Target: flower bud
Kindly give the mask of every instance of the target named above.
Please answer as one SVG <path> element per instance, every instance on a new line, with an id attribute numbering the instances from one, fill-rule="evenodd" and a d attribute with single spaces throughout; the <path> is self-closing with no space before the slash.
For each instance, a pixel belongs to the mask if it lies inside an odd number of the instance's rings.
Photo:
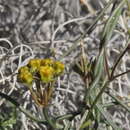
<path id="1" fill-rule="evenodd" d="M 45 59 L 41 60 L 41 66 L 52 66 L 54 62 L 52 59 Z"/>
<path id="2" fill-rule="evenodd" d="M 63 73 L 64 69 L 64 64 L 58 61 L 57 60 L 54 64 L 54 66 L 55 74 L 58 75 L 62 73 Z"/>
<path id="3" fill-rule="evenodd" d="M 19 74 L 18 77 L 20 81 L 26 84 L 31 85 L 33 81 L 33 77 L 31 73 L 29 72 L 24 72 L 26 73 L 23 72 Z"/>
<path id="4" fill-rule="evenodd" d="M 33 73 L 38 71 L 41 63 L 41 59 L 31 59 L 28 64 L 28 67 L 30 67 L 30 71 Z"/>
<path id="5" fill-rule="evenodd" d="M 50 82 L 54 80 L 54 69 L 52 67 L 48 66 L 41 66 L 39 70 L 39 73 L 42 81 L 46 83 Z"/>

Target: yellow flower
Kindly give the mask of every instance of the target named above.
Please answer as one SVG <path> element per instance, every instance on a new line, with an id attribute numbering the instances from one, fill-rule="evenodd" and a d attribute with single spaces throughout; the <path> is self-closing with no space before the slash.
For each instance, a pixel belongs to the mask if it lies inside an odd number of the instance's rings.
<path id="1" fill-rule="evenodd" d="M 56 81 L 56 79 L 64 70 L 64 64 L 58 61 L 55 61 L 51 59 L 31 59 L 27 65 L 20 68 L 18 72 L 18 79 L 23 83 L 27 85 L 29 90 L 30 90 L 32 97 L 37 105 L 41 106 L 42 107 L 46 107 L 48 104 L 50 99 L 53 92 L 53 85 L 52 83 Z M 36 89 L 31 89 L 32 83 L 36 83 Z M 43 85 L 44 89 L 39 86 L 42 85 Z M 41 85 L 41 81 L 43 82 Z"/>
<path id="2" fill-rule="evenodd" d="M 31 59 L 28 64 L 29 68 L 30 66 L 30 71 L 33 73 L 38 71 L 41 64 L 41 59 Z"/>
<path id="3" fill-rule="evenodd" d="M 19 73 L 24 73 L 29 72 L 29 68 L 26 66 L 24 66 L 20 68 L 18 72 Z"/>
<path id="4" fill-rule="evenodd" d="M 48 83 L 54 81 L 54 77 L 55 78 L 61 74 L 64 70 L 65 66 L 64 68 L 64 64 L 58 61 L 54 61 L 51 59 L 31 59 L 27 65 L 28 66 L 21 67 L 19 70 L 18 74 L 18 78 L 19 78 L 21 82 L 28 84 L 32 84 L 33 80 L 35 81 L 36 80 L 32 78 L 36 76 L 38 77 L 36 78 L 40 78 L 44 83 Z"/>
<path id="5" fill-rule="evenodd" d="M 64 68 L 64 64 L 58 61 L 57 60 L 54 64 L 55 75 L 56 74 L 57 75 L 61 74 L 64 70 L 65 66 Z"/>
<path id="6" fill-rule="evenodd" d="M 52 66 L 54 62 L 52 59 L 45 59 L 41 60 L 41 66 Z"/>
<path id="7" fill-rule="evenodd" d="M 41 79 L 42 81 L 47 83 L 53 81 L 54 75 L 54 69 L 52 67 L 48 66 L 41 66 L 39 70 L 39 75 L 40 73 Z"/>
<path id="8" fill-rule="evenodd" d="M 23 72 L 19 74 L 18 77 L 20 81 L 26 84 L 27 84 L 31 85 L 33 81 L 33 77 L 31 73 L 29 72 Z"/>

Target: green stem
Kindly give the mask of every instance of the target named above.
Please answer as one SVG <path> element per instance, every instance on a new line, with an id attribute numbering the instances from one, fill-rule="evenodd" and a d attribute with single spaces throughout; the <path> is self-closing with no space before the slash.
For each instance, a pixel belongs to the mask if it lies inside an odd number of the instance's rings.
<path id="1" fill-rule="evenodd" d="M 46 120 L 42 120 L 35 117 L 29 112 L 23 108 L 24 107 L 19 106 L 19 110 L 22 112 L 31 119 L 37 122 L 45 124 L 45 125 L 48 124 Z"/>
<path id="2" fill-rule="evenodd" d="M 48 114 L 48 110 L 46 109 L 49 109 L 45 107 L 44 109 L 43 107 L 43 113 L 45 117 L 45 118 L 50 126 L 52 127 L 50 128 L 56 129 L 57 128 L 56 123 L 54 120 L 50 119 L 50 116 Z"/>
<path id="3" fill-rule="evenodd" d="M 114 73 L 116 68 L 120 61 L 127 51 L 128 49 L 128 45 L 120 55 L 114 65 L 112 70 L 111 74 L 110 78 L 111 76 L 111 79 L 113 79 Z"/>
<path id="4" fill-rule="evenodd" d="M 104 54 L 104 50 L 105 51 L 103 48 L 99 55 L 96 66 L 95 67 L 95 73 L 94 71 L 95 75 L 95 78 L 91 84 L 90 85 L 88 89 L 87 90 L 86 88 L 85 97 L 86 102 L 87 101 L 91 93 L 92 89 L 94 89 L 99 82 L 102 76 L 103 68 L 103 66 L 102 66 L 104 63 L 103 64 L 104 60 L 104 56 L 103 58 Z M 87 84 L 87 83 L 88 82 L 84 83 Z M 85 87 L 87 88 L 87 86 Z"/>
<path id="5" fill-rule="evenodd" d="M 115 76 L 114 75 L 112 79 L 111 80 L 111 81 L 117 78 L 130 72 L 130 70 L 127 71 L 122 73 Z"/>
<path id="6" fill-rule="evenodd" d="M 106 103 L 100 106 L 104 107 L 102 108 L 106 107 L 109 108 L 107 107 L 115 106 L 116 104 L 116 106 L 120 104 L 116 102 L 118 101 L 115 101 L 110 103 Z M 128 101 L 122 101 L 123 104 L 130 103 L 130 100 L 126 100 Z"/>
<path id="7" fill-rule="evenodd" d="M 96 96 L 95 100 L 94 100 L 92 105 L 87 115 L 86 120 L 88 120 L 91 114 L 93 109 L 98 101 L 102 95 L 107 86 L 108 86 L 109 82 L 110 81 L 105 80 L 105 83 L 104 81 L 103 86 L 101 90 L 97 96 Z"/>
<path id="8" fill-rule="evenodd" d="M 57 123 L 58 122 L 65 119 L 71 120 L 77 116 L 78 115 L 82 113 L 80 112 L 74 112 L 74 113 L 62 115 L 63 116 L 58 116 L 56 119 Z"/>

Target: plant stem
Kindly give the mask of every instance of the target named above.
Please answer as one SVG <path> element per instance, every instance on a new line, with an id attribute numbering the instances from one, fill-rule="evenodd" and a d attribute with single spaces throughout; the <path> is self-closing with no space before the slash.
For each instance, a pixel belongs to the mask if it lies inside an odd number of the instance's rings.
<path id="1" fill-rule="evenodd" d="M 46 120 L 39 119 L 34 116 L 29 112 L 23 108 L 24 107 L 19 106 L 19 110 L 22 112 L 32 120 L 40 123 L 47 124 L 48 124 Z"/>
<path id="2" fill-rule="evenodd" d="M 48 109 L 47 111 L 48 107 L 47 109 L 46 107 L 42 109 L 43 111 L 43 115 L 44 113 L 45 118 L 50 126 L 52 127 L 50 128 L 56 129 L 57 127 L 56 126 L 56 122 L 53 121 L 55 120 L 50 119 L 49 115 L 48 114 Z"/>
<path id="3" fill-rule="evenodd" d="M 120 61 L 127 51 L 128 49 L 128 47 L 126 47 L 122 53 L 121 53 L 113 67 L 111 74 L 110 78 L 111 76 L 111 79 L 113 79 L 114 73 L 116 68 Z"/>
<path id="4" fill-rule="evenodd" d="M 57 123 L 58 122 L 65 119 L 70 119 L 71 120 L 77 116 L 78 115 L 82 113 L 80 112 L 75 112 L 73 113 L 67 114 L 57 117 L 56 118 Z"/>
<path id="5" fill-rule="evenodd" d="M 111 81 L 117 78 L 130 72 L 130 70 L 127 71 L 122 73 L 115 76 L 114 75 L 112 79 L 111 80 Z"/>
<path id="6" fill-rule="evenodd" d="M 102 95 L 107 86 L 108 86 L 109 82 L 108 80 L 105 80 L 103 84 L 103 86 L 101 90 L 97 96 L 96 96 L 95 100 L 94 100 L 92 105 L 87 115 L 86 120 L 88 120 L 91 114 L 93 109 L 98 101 Z"/>

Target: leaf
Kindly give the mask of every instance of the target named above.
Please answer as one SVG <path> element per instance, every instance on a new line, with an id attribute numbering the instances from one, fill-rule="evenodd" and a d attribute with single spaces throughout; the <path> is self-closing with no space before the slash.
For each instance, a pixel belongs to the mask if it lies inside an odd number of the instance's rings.
<path id="1" fill-rule="evenodd" d="M 104 60 L 104 50 L 102 50 L 99 56 L 96 64 L 94 73 L 94 77 L 98 77 L 97 76 L 101 77 L 101 76 L 104 66 L 103 67 L 104 62 L 103 64 Z"/>
<path id="2" fill-rule="evenodd" d="M 1 92 L 0 91 L 0 96 L 11 102 L 13 104 L 18 107 L 20 104 L 14 100 L 14 99 L 7 95 Z"/>
<path id="3" fill-rule="evenodd" d="M 1 124 L 2 127 L 7 127 L 12 125 L 16 123 L 16 118 L 12 117 L 10 118 L 7 120 L 6 120 L 3 122 Z"/>
<path id="4" fill-rule="evenodd" d="M 91 122 L 93 121 L 89 120 L 83 124 L 80 128 L 81 129 L 83 129 L 91 125 L 93 123 Z"/>
<path id="5" fill-rule="evenodd" d="M 107 111 L 103 111 L 105 110 L 98 104 L 96 106 L 100 112 L 106 120 L 108 124 L 112 126 L 114 130 L 123 130 L 117 126 L 113 121 L 112 117 Z"/>
<path id="6" fill-rule="evenodd" d="M 110 96 L 119 104 L 130 113 L 130 108 L 119 99 L 117 97 L 110 93 L 106 93 Z"/>
<path id="7" fill-rule="evenodd" d="M 108 42 L 112 35 L 114 29 L 118 21 L 118 19 L 121 13 L 123 5 L 124 5 L 125 1 L 126 0 L 122 0 L 121 2 L 113 12 L 111 16 L 108 20 L 104 28 L 104 31 L 102 35 L 101 45 L 100 49 L 101 48 Z"/>
<path id="8" fill-rule="evenodd" d="M 104 49 L 103 49 L 100 54 L 96 65 L 94 69 L 95 70 L 94 73 L 94 78 L 95 78 L 90 86 L 86 92 L 86 98 L 85 96 L 87 102 L 89 96 L 91 93 L 91 92 L 97 85 L 99 83 L 102 76 L 102 74 L 104 67 Z"/>

